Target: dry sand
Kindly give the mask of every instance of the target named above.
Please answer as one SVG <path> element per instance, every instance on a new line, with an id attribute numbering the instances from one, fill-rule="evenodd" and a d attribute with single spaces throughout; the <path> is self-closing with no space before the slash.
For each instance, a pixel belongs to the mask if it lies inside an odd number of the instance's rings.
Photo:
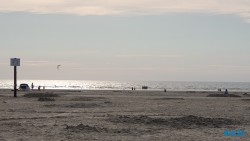
<path id="1" fill-rule="evenodd" d="M 241 97 L 218 97 L 219 92 L 178 92 L 140 91 L 81 91 L 54 90 L 23 92 L 18 92 L 18 97 L 14 99 L 12 90 L 0 90 L 0 111 L 1 115 L 0 120 L 0 141 L 20 141 L 39 141 L 43 140 L 50 141 L 65 141 L 70 140 L 74 141 L 81 140 L 107 140 L 111 141 L 120 140 L 129 140 L 150 141 L 155 140 L 159 141 L 163 140 L 184 141 L 213 141 L 236 140 L 241 138 L 236 137 L 228 137 L 224 136 L 224 130 L 245 130 L 247 134 L 250 134 L 250 96 L 241 92 L 236 93 L 232 93 Z M 243 140 L 250 140 L 250 137 L 246 136 Z M 211 97 L 206 97 L 210 94 L 215 94 Z"/>

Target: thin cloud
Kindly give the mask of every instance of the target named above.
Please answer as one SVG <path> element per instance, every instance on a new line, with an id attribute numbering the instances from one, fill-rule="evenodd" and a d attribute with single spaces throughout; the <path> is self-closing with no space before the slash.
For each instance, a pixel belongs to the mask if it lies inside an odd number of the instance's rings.
<path id="1" fill-rule="evenodd" d="M 246 66 L 245 64 L 245 66 L 239 65 L 205 65 L 207 66 L 202 66 L 206 68 L 212 68 L 209 70 L 223 70 L 238 71 L 245 71 L 249 72 L 250 70 L 250 66 Z"/>
<path id="2" fill-rule="evenodd" d="M 160 14 L 186 12 L 207 12 L 219 14 L 235 14 L 243 17 L 246 21 L 250 22 L 250 1 L 246 0 L 174 0 L 140 0 L 136 1 L 132 0 L 108 0 L 104 1 L 100 0 L 69 0 L 71 1 L 63 0 L 0 0 L 0 12 L 26 12 L 46 14 L 53 13 L 71 14 L 78 15 L 149 15 Z"/>
<path id="3" fill-rule="evenodd" d="M 10 65 L 10 63 L 1 63 L 0 61 L 0 65 Z"/>
<path id="4" fill-rule="evenodd" d="M 74 67 L 69 69 L 72 69 L 70 70 L 86 71 L 165 71 L 163 72 L 170 71 L 168 72 L 173 71 L 174 71 L 178 69 L 179 68 L 171 67 Z"/>
<path id="5" fill-rule="evenodd" d="M 50 61 L 24 61 L 24 63 L 48 63 Z"/>
<path id="6" fill-rule="evenodd" d="M 21 65 L 34 66 L 42 66 L 50 64 L 52 64 L 48 61 L 38 61 L 40 60 L 36 61 L 30 60 L 32 61 L 27 60 L 26 61 L 22 61 L 21 64 Z"/>
<path id="7" fill-rule="evenodd" d="M 140 54 L 136 55 L 117 55 L 114 57 L 121 58 L 180 58 L 183 56 L 179 55 L 157 55 L 145 54 L 143 55 Z"/>

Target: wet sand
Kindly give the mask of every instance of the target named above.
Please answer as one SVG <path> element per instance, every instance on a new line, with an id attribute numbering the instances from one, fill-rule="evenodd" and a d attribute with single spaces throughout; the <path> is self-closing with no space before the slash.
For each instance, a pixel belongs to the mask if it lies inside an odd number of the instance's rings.
<path id="1" fill-rule="evenodd" d="M 98 140 L 112 141 L 117 140 L 129 140 L 150 141 L 154 140 L 193 141 L 238 140 L 236 139 L 246 140 L 250 140 L 247 134 L 245 138 L 233 137 L 225 137 L 224 130 L 243 130 L 250 135 L 250 94 L 246 94 L 242 92 L 228 92 L 235 97 L 221 97 L 224 93 L 216 92 L 180 92 L 146 91 L 100 90 L 96 91 L 92 90 L 80 91 L 58 90 L 35 91 L 27 92 L 19 92 L 15 99 L 11 90 L 1 90 L 0 92 L 0 111 L 1 115 L 0 120 L 0 141 L 6 141 L 13 140 L 38 141 L 42 140 L 51 141 L 59 140 L 63 141 Z"/>

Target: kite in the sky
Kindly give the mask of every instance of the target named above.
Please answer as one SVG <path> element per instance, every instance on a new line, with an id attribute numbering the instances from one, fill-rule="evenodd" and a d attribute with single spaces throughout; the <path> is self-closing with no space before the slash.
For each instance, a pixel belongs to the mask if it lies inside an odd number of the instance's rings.
<path id="1" fill-rule="evenodd" d="M 57 65 L 57 70 L 59 70 L 61 66 L 62 65 Z"/>

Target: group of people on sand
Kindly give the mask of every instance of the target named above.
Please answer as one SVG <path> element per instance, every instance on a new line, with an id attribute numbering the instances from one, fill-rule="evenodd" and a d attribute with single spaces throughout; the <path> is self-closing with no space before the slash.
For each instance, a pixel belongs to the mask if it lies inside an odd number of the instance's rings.
<path id="1" fill-rule="evenodd" d="M 34 89 L 34 84 L 32 82 L 31 87 L 33 91 Z M 40 91 L 42 86 L 38 86 L 38 90 Z M 45 90 L 45 86 L 43 86 L 43 90 Z"/>
<path id="2" fill-rule="evenodd" d="M 224 95 L 228 95 L 229 94 L 227 89 L 225 89 Z M 218 90 L 220 93 L 222 91 L 220 87 Z"/>
<path id="3" fill-rule="evenodd" d="M 228 95 L 229 93 L 227 89 L 225 89 L 224 95 Z M 34 84 L 32 82 L 31 87 L 33 91 L 34 88 Z M 132 87 L 132 91 L 135 91 L 137 89 L 134 87 Z M 40 91 L 41 87 L 42 86 L 38 86 L 38 90 Z M 167 91 L 165 87 L 164 90 L 165 93 Z M 218 91 L 221 92 L 221 88 L 219 88 Z M 45 86 L 43 86 L 43 90 L 45 90 Z"/>

